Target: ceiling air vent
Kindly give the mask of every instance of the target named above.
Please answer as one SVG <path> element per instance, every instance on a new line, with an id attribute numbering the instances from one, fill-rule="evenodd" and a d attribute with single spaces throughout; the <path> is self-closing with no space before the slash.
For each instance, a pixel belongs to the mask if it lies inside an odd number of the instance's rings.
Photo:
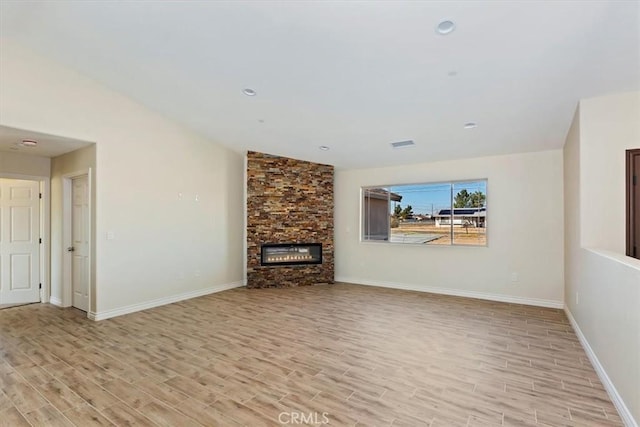
<path id="1" fill-rule="evenodd" d="M 412 140 L 405 140 L 407 141 L 403 141 L 395 142 L 391 143 L 392 148 L 395 149 L 403 148 L 415 145 L 414 141 Z"/>

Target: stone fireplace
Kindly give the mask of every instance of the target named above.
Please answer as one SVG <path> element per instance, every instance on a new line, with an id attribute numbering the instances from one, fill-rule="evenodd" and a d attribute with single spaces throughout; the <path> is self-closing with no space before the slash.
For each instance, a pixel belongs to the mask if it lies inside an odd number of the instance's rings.
<path id="1" fill-rule="evenodd" d="M 247 288 L 290 287 L 334 282 L 333 209 L 333 166 L 248 151 L 247 158 Z"/>

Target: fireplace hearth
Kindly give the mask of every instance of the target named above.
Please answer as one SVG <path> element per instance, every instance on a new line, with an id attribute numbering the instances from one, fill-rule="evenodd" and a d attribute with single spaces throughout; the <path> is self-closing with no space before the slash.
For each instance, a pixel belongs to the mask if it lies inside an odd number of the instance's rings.
<path id="1" fill-rule="evenodd" d="M 322 264 L 322 244 L 318 243 L 281 243 L 279 244 L 263 244 L 261 247 L 261 266 L 267 266 L 298 265 Z"/>

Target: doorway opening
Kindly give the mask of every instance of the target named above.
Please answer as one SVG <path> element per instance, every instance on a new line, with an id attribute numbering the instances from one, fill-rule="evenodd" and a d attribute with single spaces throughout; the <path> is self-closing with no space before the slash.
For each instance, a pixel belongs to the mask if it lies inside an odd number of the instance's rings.
<path id="1" fill-rule="evenodd" d="M 91 186 L 95 185 L 96 143 L 66 137 L 0 125 L 0 178 L 37 182 L 40 188 L 38 196 L 40 205 L 39 233 L 34 233 L 40 247 L 39 258 L 16 252 L 12 260 L 14 267 L 11 279 L 17 284 L 10 289 L 26 288 L 25 279 L 35 283 L 36 274 L 33 269 L 26 273 L 25 266 L 33 268 L 39 260 L 39 298 L 32 296 L 34 302 L 50 303 L 60 307 L 73 306 L 71 280 L 68 276 L 71 272 L 67 247 L 72 247 L 69 228 L 72 222 L 64 217 L 71 218 L 72 203 L 70 190 L 72 179 L 85 174 L 88 180 L 87 193 L 89 204 L 86 210 L 91 231 L 88 235 L 87 245 L 89 253 L 86 270 L 90 283 L 86 298 L 90 301 L 86 308 L 88 318 L 92 318 L 92 310 L 97 304 L 88 297 L 95 296 L 95 245 L 95 208 Z M 15 210 L 14 217 L 23 219 L 11 224 L 16 241 L 25 239 L 26 225 L 35 219 L 16 216 L 18 211 L 27 212 L 25 207 Z M 10 236 L 2 229 L 0 225 L 1 251 L 6 252 L 4 236 Z M 9 271 L 4 268 L 2 259 L 4 254 L 0 254 L 0 275 Z M 12 190 L 16 196 L 26 197 L 26 190 Z M 22 273 L 18 274 L 20 266 L 24 267 Z M 30 141 L 29 146 L 20 142 Z M 4 217 L 4 212 L 0 212 L 0 218 Z"/>

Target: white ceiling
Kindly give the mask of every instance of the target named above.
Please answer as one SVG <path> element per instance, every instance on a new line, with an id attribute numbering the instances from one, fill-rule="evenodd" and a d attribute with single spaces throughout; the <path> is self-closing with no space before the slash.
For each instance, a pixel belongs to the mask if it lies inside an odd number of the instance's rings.
<path id="1" fill-rule="evenodd" d="M 34 2 L 1 0 L 0 34 L 73 68 L 216 141 L 240 151 L 249 149 L 352 168 L 393 165 L 505 153 L 561 148 L 579 98 L 640 89 L 640 1 L 368 1 L 354 2 L 271 1 L 93 2 L 65 1 Z M 448 36 L 437 35 L 433 29 L 443 19 L 453 20 L 458 28 Z M 414 139 L 416 146 L 392 151 L 390 142 Z M 250 98 L 241 93 L 248 86 L 259 94 Z M 463 123 L 478 122 L 476 129 L 464 130 Z M 318 150 L 319 145 L 330 146 L 329 151 Z"/>
<path id="2" fill-rule="evenodd" d="M 81 141 L 68 138 L 19 129 L 4 126 L 0 126 L 0 157 L 2 156 L 1 152 L 8 152 L 52 158 L 91 145 L 90 142 Z M 30 140 L 38 142 L 35 147 L 27 147 L 20 144 L 24 140 Z"/>

